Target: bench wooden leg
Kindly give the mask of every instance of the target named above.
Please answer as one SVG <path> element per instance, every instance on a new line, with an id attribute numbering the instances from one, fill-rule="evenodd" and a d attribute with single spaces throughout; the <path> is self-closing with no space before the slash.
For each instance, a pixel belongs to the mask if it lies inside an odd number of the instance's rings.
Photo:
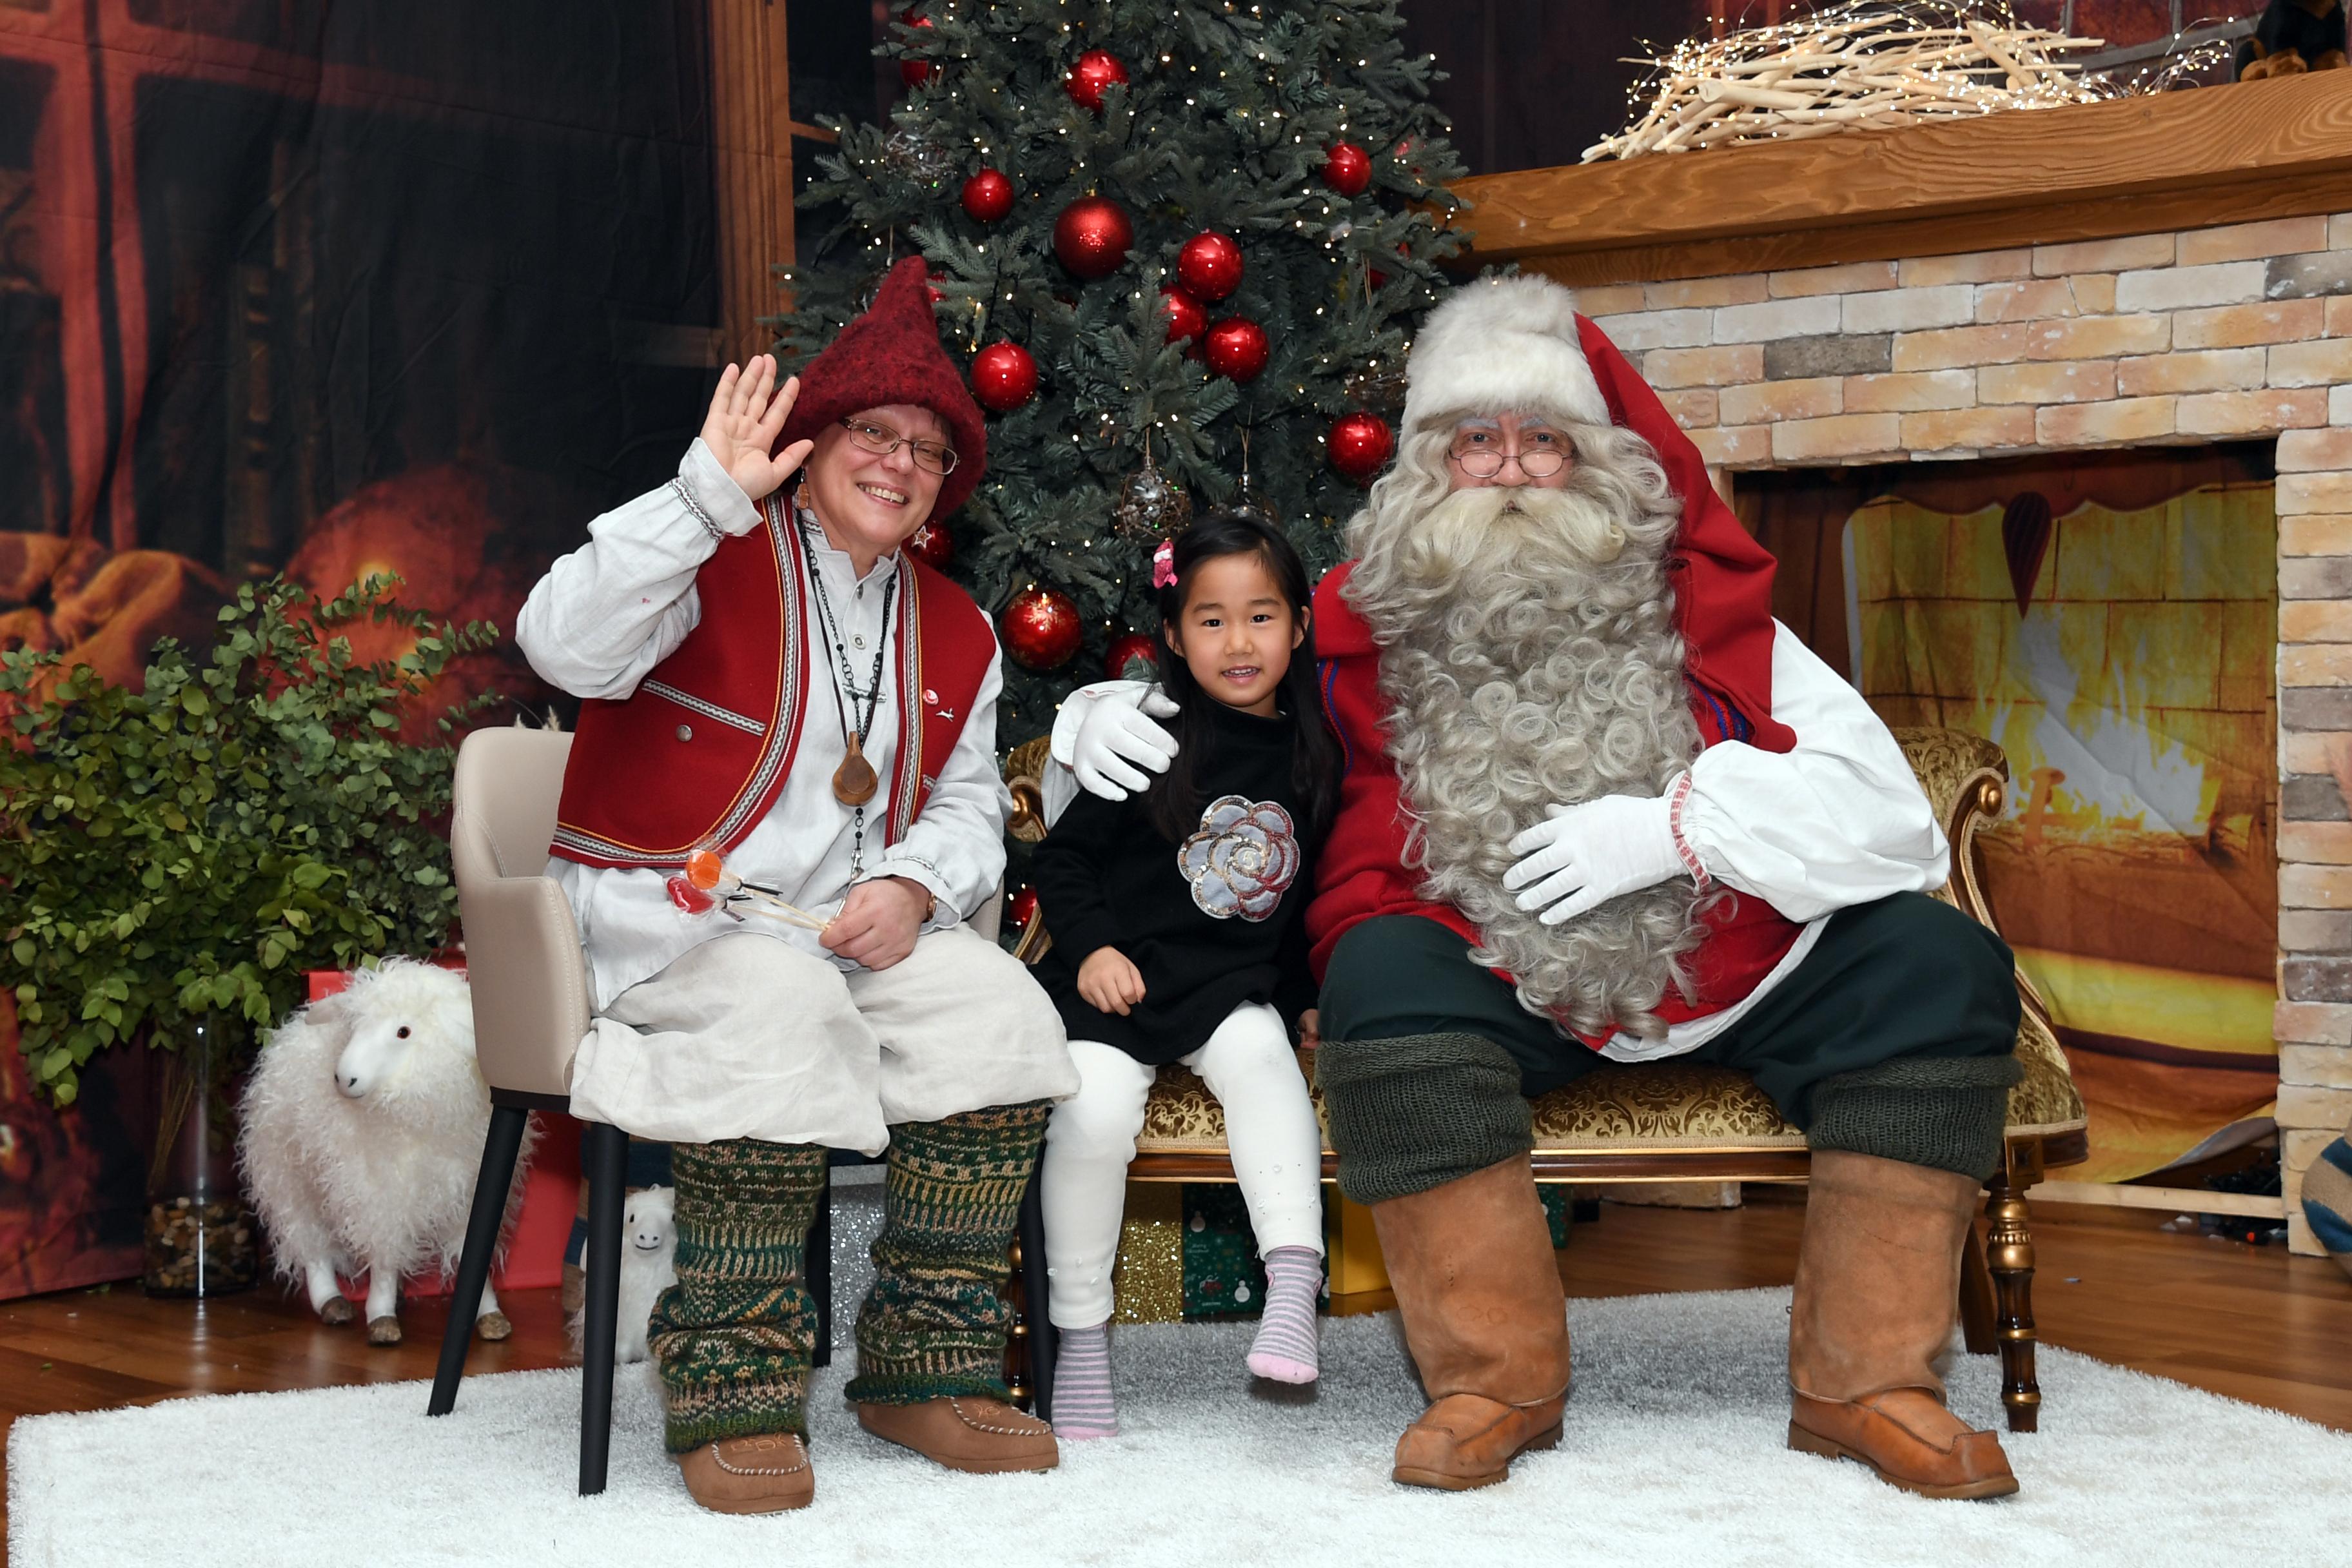
<path id="1" fill-rule="evenodd" d="M 1995 1292 L 1988 1266 L 1984 1236 L 1972 1225 L 1963 1245 L 1958 1310 L 1966 1351 L 1973 1354 L 1990 1354 L 1997 1351 Z"/>
<path id="2" fill-rule="evenodd" d="M 1997 1300 L 1998 1315 L 1995 1331 L 2002 1363 L 2002 1398 L 2011 1432 L 2034 1432 L 2042 1396 L 2033 1367 L 2037 1335 L 2030 1300 L 2035 1261 L 2024 1190 L 2040 1173 L 2038 1150 L 2022 1162 L 2014 1153 L 1989 1183 L 1987 1267 Z"/>

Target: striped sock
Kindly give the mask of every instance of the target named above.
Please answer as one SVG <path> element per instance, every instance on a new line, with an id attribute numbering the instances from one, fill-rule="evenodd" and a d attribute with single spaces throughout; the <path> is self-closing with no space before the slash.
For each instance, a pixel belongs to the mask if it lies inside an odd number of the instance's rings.
<path id="1" fill-rule="evenodd" d="M 1108 1323 L 1085 1329 L 1060 1329 L 1052 1396 L 1052 1425 L 1057 1437 L 1075 1439 L 1107 1437 L 1118 1434 L 1111 1387 Z"/>
<path id="2" fill-rule="evenodd" d="M 1321 1256 L 1309 1247 L 1284 1247 L 1269 1251 L 1263 1259 L 1268 1286 L 1259 1329 L 1245 1361 L 1254 1375 L 1284 1383 L 1303 1384 L 1315 1382 L 1318 1376 L 1317 1305 L 1323 1277 Z"/>

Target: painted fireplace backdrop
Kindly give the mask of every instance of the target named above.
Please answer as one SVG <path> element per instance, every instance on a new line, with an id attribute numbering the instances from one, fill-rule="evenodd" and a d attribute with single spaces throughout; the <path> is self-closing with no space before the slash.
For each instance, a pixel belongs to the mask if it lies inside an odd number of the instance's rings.
<path id="1" fill-rule="evenodd" d="M 1992 738 L 2006 751 L 2013 775 L 2004 813 L 1981 837 L 1989 893 L 2024 971 L 2049 1003 L 2092 1116 L 2092 1179 L 2121 1179 L 2159 1168 L 2270 1110 L 2274 1100 L 2276 525 L 2271 475 L 2259 454 L 2226 447 L 2202 453 L 2115 454 L 1959 467 L 1936 473 L 1755 476 L 1750 512 L 1773 542 L 1807 535 L 1790 563 L 1815 644 L 1842 666 L 1889 723 L 1944 725 Z"/>

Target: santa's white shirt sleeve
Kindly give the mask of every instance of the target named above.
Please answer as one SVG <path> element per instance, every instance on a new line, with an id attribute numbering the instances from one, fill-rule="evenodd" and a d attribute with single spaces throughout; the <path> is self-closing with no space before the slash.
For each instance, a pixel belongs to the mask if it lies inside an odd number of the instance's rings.
<path id="1" fill-rule="evenodd" d="M 1771 670 L 1771 716 L 1793 731 L 1794 746 L 1782 753 L 1728 740 L 1706 749 L 1695 760 L 1682 820 L 1684 837 L 1711 878 L 1742 895 L 1760 898 L 1803 928 L 1790 951 L 1745 999 L 1728 1009 L 1670 1027 L 1664 1039 L 1649 1041 L 1620 1032 L 1601 1053 L 1621 1061 L 1652 1060 L 1688 1053 L 1737 1024 L 1809 955 L 1832 915 L 1840 910 L 1905 892 L 1940 887 L 1949 875 L 1949 847 L 1918 780 L 1885 722 L 1856 690 L 1776 620 Z"/>
<path id="2" fill-rule="evenodd" d="M 556 562 L 532 591 L 517 622 L 517 639 L 534 671 L 579 698 L 625 699 L 699 623 L 694 577 L 719 542 L 702 518 L 731 535 L 757 526 L 758 510 L 698 438 L 680 464 L 679 479 L 593 520 L 588 543 Z M 948 929 L 995 894 L 1004 868 L 1003 823 L 1012 805 L 995 760 L 996 707 L 1002 687 L 1001 652 L 993 650 L 970 714 L 918 817 L 899 842 L 886 847 L 887 793 L 867 805 L 861 880 L 899 876 L 922 885 L 939 902 L 924 931 Z M 803 623 L 812 630 L 809 712 L 791 770 L 774 805 L 728 856 L 729 868 L 743 879 L 778 889 L 789 903 L 827 915 L 849 891 L 855 836 L 851 810 L 834 796 L 830 780 L 846 753 L 833 698 L 839 677 L 811 588 L 803 588 Z M 669 900 L 663 870 L 595 868 L 554 856 L 547 871 L 564 889 L 581 930 L 597 1009 L 703 941 L 740 930 L 773 937 L 849 969 L 856 966 L 824 950 L 814 932 L 761 917 L 683 916 Z M 896 634 L 897 609 L 883 616 L 883 585 L 896 568 L 896 556 L 882 557 L 861 581 L 848 555 L 809 535 L 808 560 L 823 578 L 861 683 Z M 863 752 L 880 779 L 892 779 L 900 735 L 899 698 L 884 652 L 881 695 Z"/>

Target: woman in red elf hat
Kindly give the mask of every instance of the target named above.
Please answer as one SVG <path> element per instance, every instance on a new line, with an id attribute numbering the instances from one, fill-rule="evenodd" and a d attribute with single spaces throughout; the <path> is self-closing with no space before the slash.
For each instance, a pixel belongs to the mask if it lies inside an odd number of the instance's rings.
<path id="1" fill-rule="evenodd" d="M 564 780 L 551 864 L 583 931 L 597 1015 L 572 1068 L 572 1110 L 674 1145 L 678 1280 L 656 1304 L 649 1338 L 666 1393 L 667 1444 L 696 1500 L 718 1511 L 762 1512 L 805 1505 L 814 1495 L 803 1412 L 815 1321 L 802 1256 L 831 1147 L 889 1153 L 876 1286 L 857 1317 L 858 1374 L 846 1387 L 866 1429 L 962 1471 L 1038 1470 L 1057 1462 L 1051 1429 L 1003 1403 L 1006 1249 L 1051 1104 L 1077 1088 L 1057 1014 L 1021 964 L 962 924 L 1000 882 L 1005 797 L 994 754 L 1001 660 L 989 621 L 961 590 L 899 548 L 919 525 L 961 505 L 985 467 L 983 420 L 940 344 L 919 258 L 895 267 L 868 310 L 781 388 L 771 356 L 728 368 L 675 481 L 591 522 L 589 542 L 554 564 L 520 612 L 517 640 L 543 678 L 585 700 Z"/>
<path id="2" fill-rule="evenodd" d="M 1948 1410 L 1933 1364 L 1952 1324 L 1961 1251 L 1981 1182 L 2000 1160 L 2021 1008 L 2011 957 L 1996 935 L 1928 895 L 1948 874 L 1948 844 L 1898 746 L 1862 698 L 1769 616 L 1772 559 L 1740 529 L 1659 399 L 1558 284 L 1525 276 L 1468 285 L 1431 315 L 1412 347 L 1400 457 L 1349 529 L 1355 559 L 1323 580 L 1314 603 L 1321 689 L 1348 769 L 1306 921 L 1321 984 L 1318 1070 L 1343 1193 L 1370 1206 L 1407 1337 L 1433 1404 L 1398 1442 L 1394 1480 L 1455 1490 L 1503 1480 L 1516 1454 L 1559 1441 L 1570 1371 L 1560 1283 L 1531 1174 L 1528 1098 L 1618 1062 L 1681 1058 L 1748 1071 L 1811 1146 L 1809 1210 L 1796 1277 L 1790 1352 L 1791 1447 L 1861 1461 L 1891 1484 L 1936 1498 L 1987 1498 L 2017 1489 L 1998 1439 Z M 1097 794 L 1135 785 L 1174 751 L 1133 690 L 1066 703 L 1054 750 Z"/>

